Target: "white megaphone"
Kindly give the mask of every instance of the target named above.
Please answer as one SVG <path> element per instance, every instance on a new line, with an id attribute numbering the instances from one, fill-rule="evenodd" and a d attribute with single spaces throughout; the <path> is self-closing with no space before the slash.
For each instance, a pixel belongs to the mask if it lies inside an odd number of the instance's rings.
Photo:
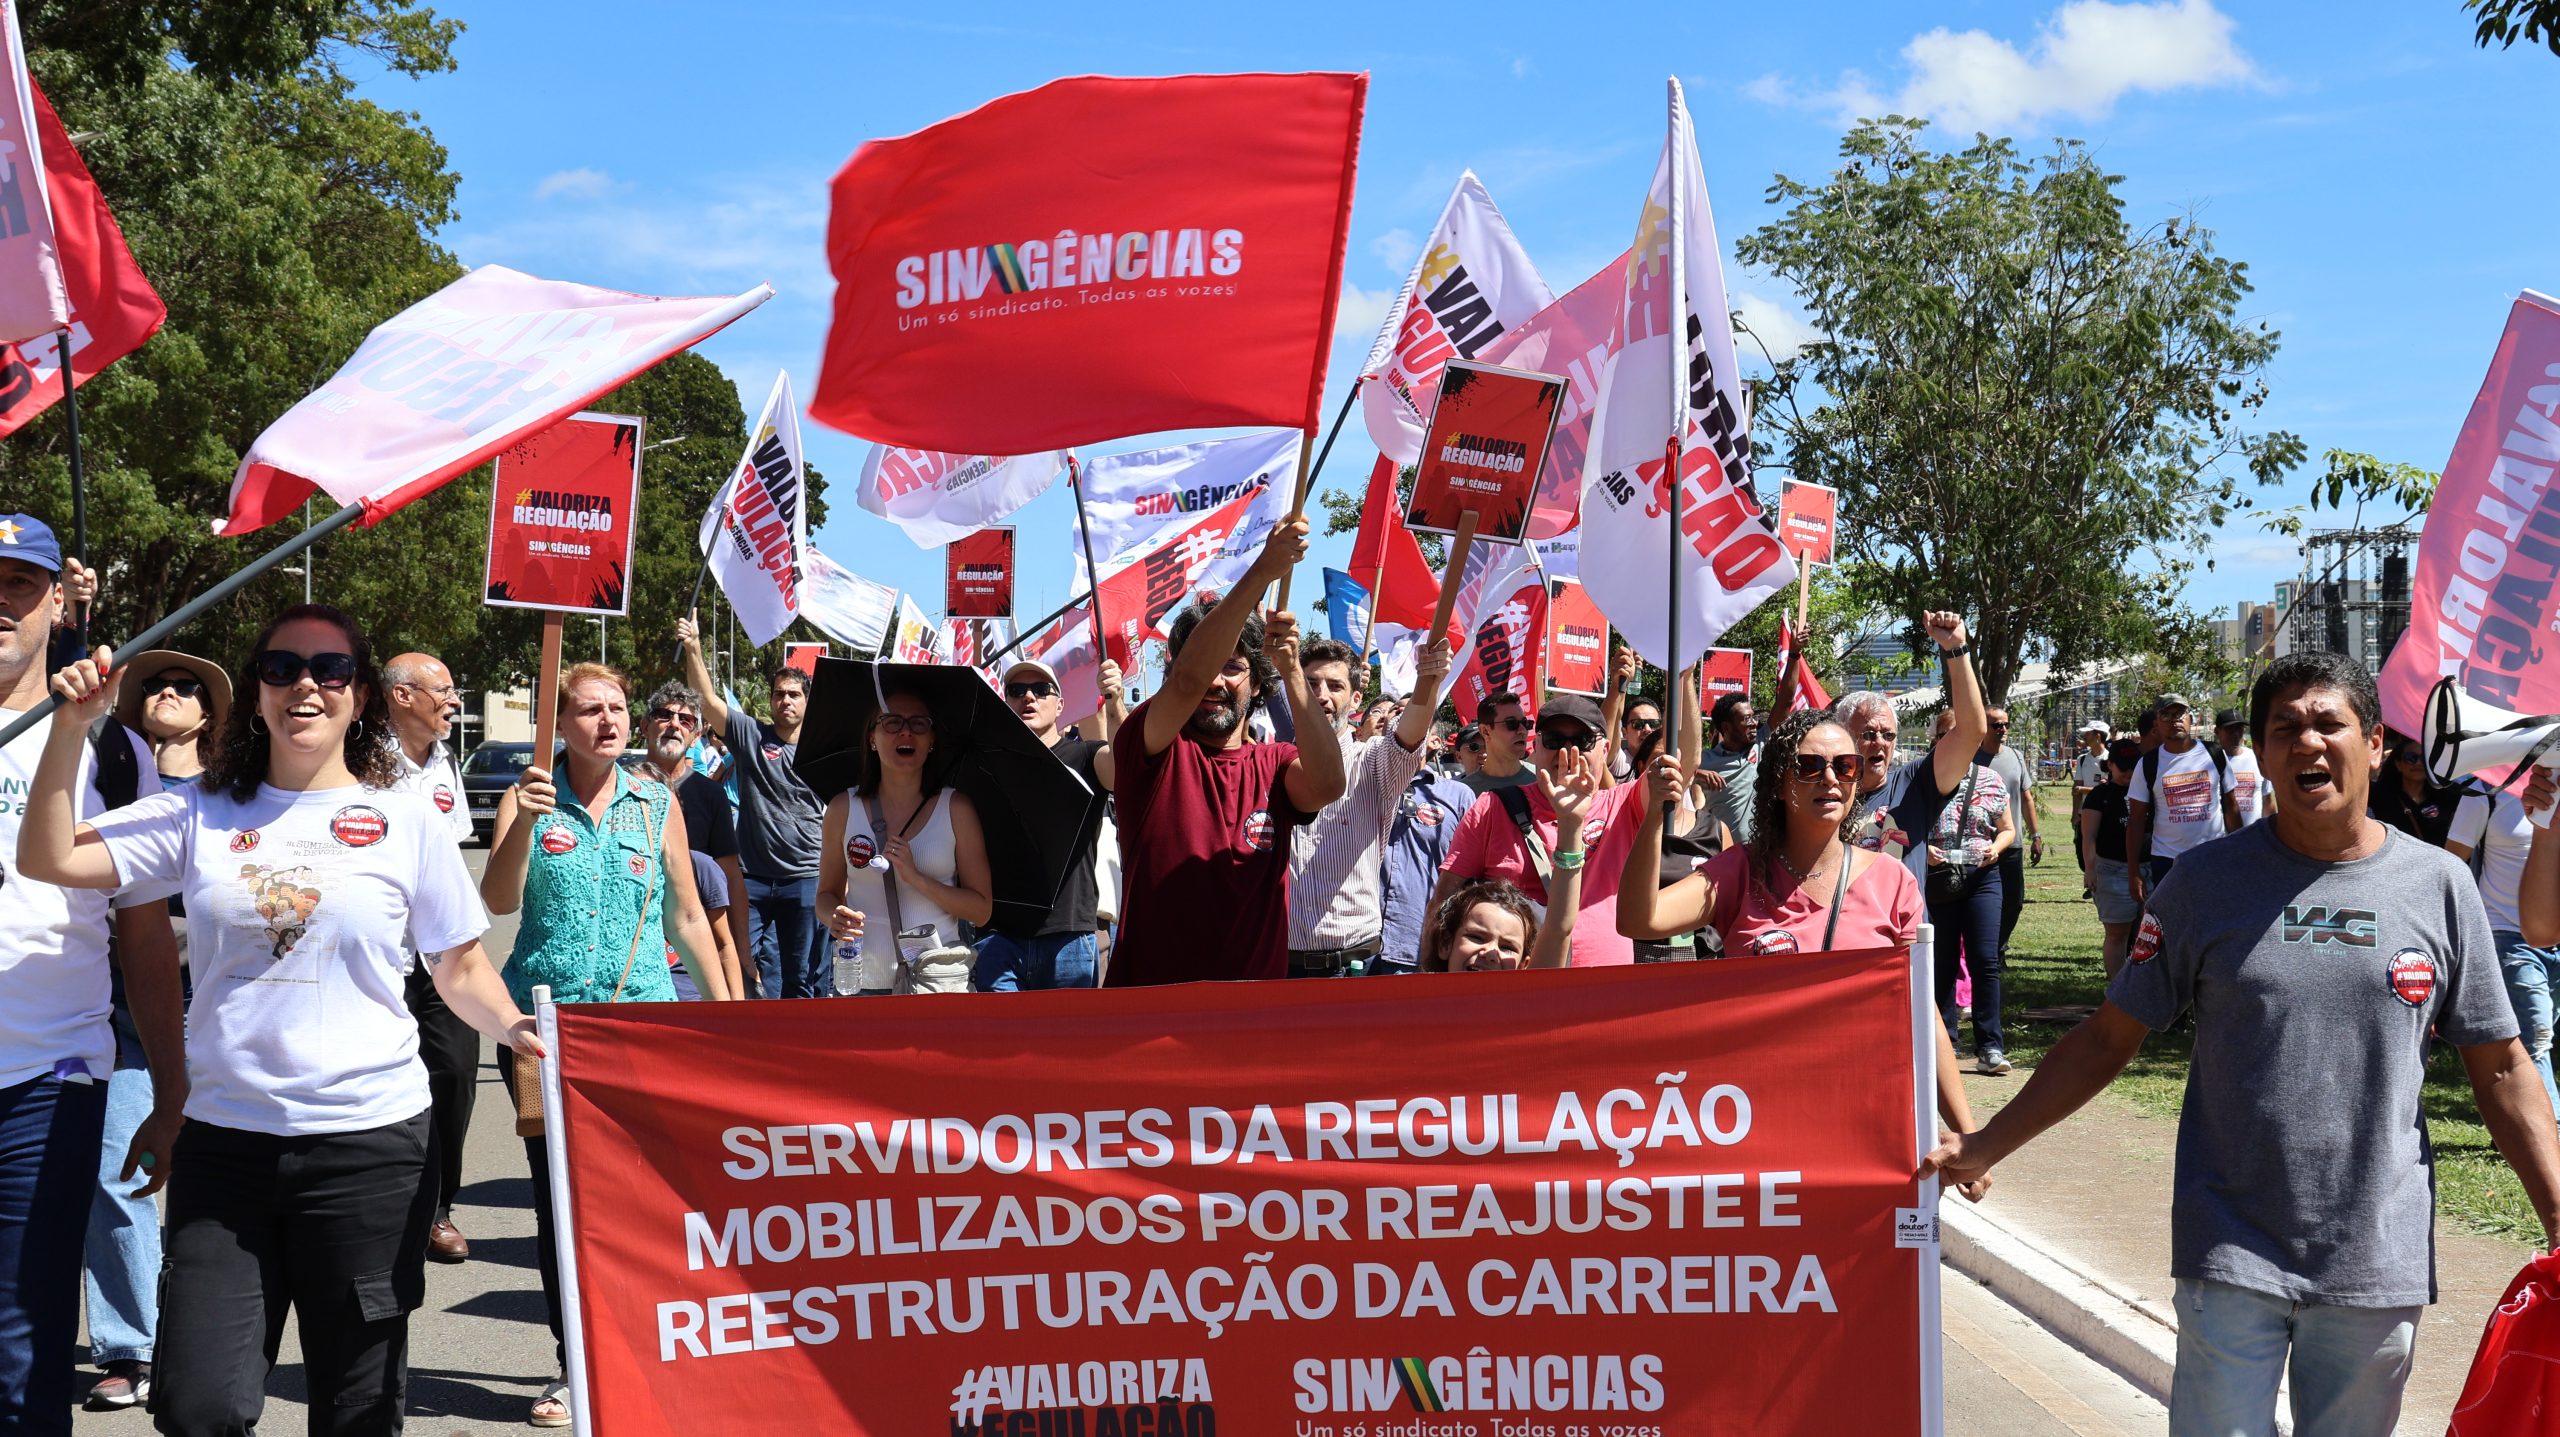
<path id="1" fill-rule="evenodd" d="M 2492 785 L 2502 790 L 2512 784 L 2527 767 L 2538 765 L 2560 773 L 2560 715 L 2521 716 L 2467 694 L 2452 677 L 2445 677 L 2430 693 L 2420 735 L 2421 749 L 2427 773 L 2438 783 L 2450 784 L 2474 774 L 2490 773 Z M 2535 826 L 2549 827 L 2555 814 L 2552 806 L 2530 815 Z"/>

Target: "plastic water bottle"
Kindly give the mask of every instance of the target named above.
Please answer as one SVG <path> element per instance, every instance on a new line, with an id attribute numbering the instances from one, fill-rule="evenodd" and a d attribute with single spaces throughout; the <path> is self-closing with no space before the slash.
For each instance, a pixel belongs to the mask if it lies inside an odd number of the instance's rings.
<path id="1" fill-rule="evenodd" d="M 856 936 L 834 940 L 832 945 L 834 990 L 838 996 L 854 996 L 859 994 L 862 974 L 862 937 Z"/>

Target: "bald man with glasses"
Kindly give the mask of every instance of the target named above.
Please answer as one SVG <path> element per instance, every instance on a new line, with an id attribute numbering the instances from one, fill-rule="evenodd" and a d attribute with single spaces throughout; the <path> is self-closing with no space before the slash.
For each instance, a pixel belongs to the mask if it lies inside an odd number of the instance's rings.
<path id="1" fill-rule="evenodd" d="M 481 1059 L 481 1035 L 446 1006 L 424 964 L 413 960 L 406 981 L 407 1007 L 418 1023 L 420 1056 L 428 1072 L 434 1152 L 426 1176 L 436 1189 L 427 1256 L 440 1263 L 462 1263 L 470 1258 L 470 1243 L 452 1221 L 452 1207 L 461 1185 L 464 1149 L 474 1106 Z M 473 837 L 472 821 L 451 739 L 454 721 L 463 705 L 448 667 L 432 655 L 410 651 L 396 656 L 384 665 L 385 697 L 402 772 L 400 787 L 429 801 L 458 849 Z"/>

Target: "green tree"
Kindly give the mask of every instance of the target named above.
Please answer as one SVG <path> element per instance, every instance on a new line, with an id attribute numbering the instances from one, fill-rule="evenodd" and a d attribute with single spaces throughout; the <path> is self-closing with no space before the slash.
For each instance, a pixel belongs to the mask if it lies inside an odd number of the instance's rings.
<path id="1" fill-rule="evenodd" d="M 1789 208 L 1737 246 L 1741 259 L 1795 285 L 1821 338 L 1776 365 L 1755 412 L 1764 466 L 1840 489 L 1846 559 L 1871 579 L 1865 593 L 1896 615 L 1952 606 L 1967 613 L 1987 694 L 2002 700 L 2031 649 L 2067 670 L 2093 658 L 2150 649 L 2160 628 L 2179 613 L 2182 581 L 2229 512 L 2253 505 L 2241 482 L 2274 483 L 2303 456 L 2298 437 L 2245 427 L 2267 396 L 2263 376 L 2279 336 L 2237 314 L 2250 288 L 2243 265 L 2217 254 L 2210 233 L 2177 218 L 2137 232 L 2125 219 L 2117 183 L 2074 141 L 2030 162 L 1999 138 L 1940 153 L 1921 144 L 1922 122 L 1896 117 L 1862 124 L 1842 140 L 1843 167 L 1817 187 L 1779 176 L 1770 197 Z"/>
<path id="2" fill-rule="evenodd" d="M 2484 49 L 2493 43 L 2508 49 L 2519 39 L 2542 44 L 2554 54 L 2560 56 L 2560 0 L 2464 0 L 2464 8 L 2476 15 L 2475 44 Z"/>

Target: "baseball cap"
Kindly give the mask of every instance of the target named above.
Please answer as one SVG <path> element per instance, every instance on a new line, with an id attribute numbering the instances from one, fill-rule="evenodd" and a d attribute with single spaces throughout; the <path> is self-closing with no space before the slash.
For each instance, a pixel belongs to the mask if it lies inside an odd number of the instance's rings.
<path id="1" fill-rule="evenodd" d="M 1012 681 L 1017 674 L 1025 670 L 1035 671 L 1040 677 L 1054 683 L 1058 682 L 1058 675 L 1052 667 L 1037 659 L 1022 658 L 1016 660 L 1007 667 L 1003 676 L 1006 681 Z"/>
<path id="2" fill-rule="evenodd" d="M 2160 696 L 2154 705 L 2154 711 L 2164 714 L 2174 709 L 2189 709 L 2193 707 L 2183 695 L 2168 693 Z"/>
<path id="3" fill-rule="evenodd" d="M 2213 726 L 2218 730 L 2222 728 L 2245 725 L 2246 717 L 2241 711 L 2231 708 L 2223 708 L 2216 711 Z"/>
<path id="4" fill-rule="evenodd" d="M 2076 731 L 2081 734 L 2095 733 L 2104 736 L 2112 732 L 2106 723 L 2093 720 L 2083 725 Z"/>
<path id="5" fill-rule="evenodd" d="M 21 513 L 0 515 L 0 559 L 18 560 L 59 575 L 62 568 L 62 555 L 59 543 L 50 527 L 32 516 Z"/>
<path id="6" fill-rule="evenodd" d="M 1537 716 L 1537 728 L 1542 731 L 1553 721 L 1562 719 L 1580 722 L 1595 736 L 1604 730 L 1598 708 L 1592 701 L 1579 695 L 1563 694 L 1550 698 L 1542 707 Z"/>

